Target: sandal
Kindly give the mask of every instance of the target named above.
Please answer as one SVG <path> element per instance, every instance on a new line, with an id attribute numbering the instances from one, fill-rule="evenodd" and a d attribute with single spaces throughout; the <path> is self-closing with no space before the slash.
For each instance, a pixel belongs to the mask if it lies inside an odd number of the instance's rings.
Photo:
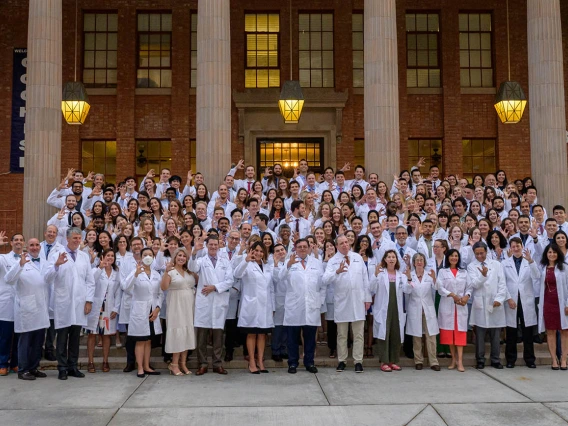
<path id="1" fill-rule="evenodd" d="M 93 362 L 89 362 L 88 365 L 88 373 L 96 373 L 96 369 L 94 364 Z"/>
<path id="2" fill-rule="evenodd" d="M 185 375 L 189 375 L 192 374 L 190 370 L 187 367 L 185 363 L 181 363 L 180 361 L 179 367 L 180 371 Z"/>
<path id="3" fill-rule="evenodd" d="M 102 370 L 105 374 L 106 372 L 110 372 L 110 367 L 108 362 L 104 362 L 103 361 Z"/>
<path id="4" fill-rule="evenodd" d="M 401 371 L 401 367 L 396 364 L 392 363 L 391 365 L 390 363 L 390 368 L 394 371 Z"/>
<path id="5" fill-rule="evenodd" d="M 384 364 L 380 367 L 381 371 L 386 372 L 392 372 L 392 371 L 391 367 L 387 364 Z"/>

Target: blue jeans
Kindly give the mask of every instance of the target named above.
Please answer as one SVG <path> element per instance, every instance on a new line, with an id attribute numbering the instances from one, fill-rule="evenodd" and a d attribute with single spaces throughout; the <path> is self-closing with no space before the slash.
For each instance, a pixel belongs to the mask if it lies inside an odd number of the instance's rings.
<path id="1" fill-rule="evenodd" d="M 288 342 L 287 340 L 289 360 L 288 361 L 288 366 L 292 366 L 297 367 L 299 363 L 299 345 L 300 331 L 303 335 L 304 353 L 304 365 L 307 367 L 313 366 L 315 353 L 317 326 L 310 326 L 307 325 L 303 326 L 287 326 Z"/>
<path id="2" fill-rule="evenodd" d="M 287 327 L 280 325 L 276 325 L 272 332 L 272 344 L 271 342 L 272 354 L 274 356 L 280 356 L 286 353 L 287 349 Z"/>
<path id="3" fill-rule="evenodd" d="M 18 351 L 18 355 L 19 361 L 18 372 L 23 373 L 39 369 L 42 352 L 42 346 L 44 342 L 45 334 L 46 329 L 40 329 L 19 334 Z"/>
<path id="4" fill-rule="evenodd" d="M 18 366 L 18 335 L 14 333 L 14 322 L 10 321 L 0 321 L 0 368 L 14 368 Z"/>

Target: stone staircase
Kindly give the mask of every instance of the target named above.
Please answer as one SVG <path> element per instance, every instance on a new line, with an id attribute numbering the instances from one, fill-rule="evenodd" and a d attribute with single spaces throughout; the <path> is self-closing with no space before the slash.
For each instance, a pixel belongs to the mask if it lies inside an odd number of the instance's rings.
<path id="1" fill-rule="evenodd" d="M 124 347 L 116 349 L 114 336 L 112 338 L 109 359 L 109 365 L 112 370 L 122 370 L 126 364 L 126 351 Z M 316 345 L 315 365 L 319 367 L 337 367 L 337 358 L 333 359 L 329 358 L 329 350 L 326 345 Z M 222 363 L 226 369 L 245 369 L 249 363 L 244 360 L 242 347 L 235 348 L 233 361 Z M 535 344 L 536 365 L 550 365 L 550 357 L 547 344 Z M 475 348 L 473 344 L 468 344 L 464 349 L 464 367 L 474 367 L 476 363 L 475 358 Z M 286 360 L 282 362 L 274 362 L 271 358 L 271 349 L 268 341 L 265 351 L 265 367 L 270 368 L 287 368 Z M 151 364 L 159 370 L 168 368 L 161 355 L 161 348 L 153 348 L 151 358 Z M 86 340 L 86 335 L 81 340 L 79 359 L 79 369 L 86 370 L 88 362 Z M 370 368 L 380 368 L 376 344 L 374 348 L 375 358 L 365 358 L 363 362 L 364 366 Z M 98 372 L 102 371 L 102 348 L 96 346 L 94 360 Z M 40 366 L 43 369 L 56 369 L 58 362 L 42 359 Z M 414 361 L 401 354 L 400 367 L 414 367 Z M 195 370 L 198 366 L 195 352 L 193 352 L 187 364 L 190 369 Z M 518 354 L 517 365 L 521 366 L 525 363 L 522 358 L 522 344 L 517 344 Z M 438 360 L 442 367 L 449 365 L 451 359 L 444 358 Z M 489 363 L 490 346 L 486 343 L 486 364 Z M 504 343 L 501 347 L 501 360 L 504 365 Z M 427 357 L 425 357 L 425 367 L 428 366 Z M 210 346 L 208 350 L 210 357 L 212 350 Z M 352 363 L 352 359 L 348 359 L 348 366 Z M 351 349 L 349 352 L 351 357 Z"/>

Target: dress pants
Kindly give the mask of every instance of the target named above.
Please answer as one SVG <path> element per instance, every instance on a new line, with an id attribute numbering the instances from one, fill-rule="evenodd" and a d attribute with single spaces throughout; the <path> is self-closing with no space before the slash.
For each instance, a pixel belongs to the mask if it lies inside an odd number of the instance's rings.
<path id="1" fill-rule="evenodd" d="M 288 331 L 286 326 L 280 325 L 275 325 L 275 326 L 272 332 L 272 344 L 271 342 L 272 354 L 274 356 L 280 356 L 287 353 L 287 348 L 288 344 L 287 341 L 289 341 L 288 336 Z"/>
<path id="2" fill-rule="evenodd" d="M 328 341 L 327 345 L 330 350 L 337 350 L 337 324 L 332 320 L 328 320 L 327 323 L 327 337 Z"/>
<path id="3" fill-rule="evenodd" d="M 355 363 L 362 363 L 364 352 L 364 330 L 365 320 L 351 322 L 351 327 L 353 335 L 353 348 L 352 353 Z M 338 362 L 346 362 L 348 355 L 347 341 L 348 337 L 349 325 L 350 323 L 346 322 L 337 323 L 337 340 Z"/>
<path id="4" fill-rule="evenodd" d="M 20 335 L 14 333 L 14 321 L 0 321 L 0 368 L 14 368 L 18 366 L 18 336 Z"/>
<path id="5" fill-rule="evenodd" d="M 485 363 L 485 335 L 488 334 L 490 339 L 491 347 L 490 359 L 491 363 L 500 363 L 500 328 L 487 328 L 476 326 L 476 359 L 478 363 Z"/>
<path id="6" fill-rule="evenodd" d="M 288 362 L 288 366 L 298 367 L 299 361 L 299 343 L 300 333 L 301 331 L 303 336 L 304 352 L 304 364 L 307 368 L 314 365 L 316 341 L 317 326 L 312 326 L 307 325 L 303 326 L 285 326 L 288 337 L 288 353 L 289 357 Z"/>
<path id="7" fill-rule="evenodd" d="M 18 372 L 23 373 L 39 369 L 42 352 L 42 348 L 45 336 L 45 329 L 39 329 L 37 330 L 21 333 L 19 337 L 18 348 Z"/>
<path id="8" fill-rule="evenodd" d="M 507 363 L 515 364 L 517 360 L 517 344 L 518 328 L 520 328 L 522 332 L 523 344 L 523 359 L 527 365 L 535 363 L 536 359 L 534 351 L 534 345 L 533 338 L 535 326 L 531 326 L 527 327 L 525 326 L 523 309 L 520 297 L 519 296 L 517 304 L 517 328 L 509 327 L 506 328 L 506 343 L 505 354 Z"/>
<path id="9" fill-rule="evenodd" d="M 238 318 L 233 319 L 226 319 L 225 324 L 225 345 L 226 353 L 232 355 L 234 351 L 234 348 L 239 346 L 243 344 L 243 336 L 238 330 L 237 326 L 238 322 Z"/>
<path id="10" fill-rule="evenodd" d="M 73 325 L 68 327 L 57 329 L 56 354 L 58 365 L 58 371 L 70 371 L 78 368 L 78 364 L 79 350 L 81 326 L 77 325 Z"/>
<path id="11" fill-rule="evenodd" d="M 54 319 L 50 319 L 50 327 L 45 330 L 45 342 L 44 346 L 45 352 L 50 352 L 54 354 L 55 354 L 55 350 L 54 343 L 56 338 L 56 334 L 54 324 Z"/>
<path id="12" fill-rule="evenodd" d="M 429 362 L 430 366 L 439 365 L 436 354 L 437 343 L 436 339 L 436 335 L 429 335 L 428 328 L 426 318 L 424 312 L 422 314 L 422 326 L 424 337 L 426 341 L 426 345 L 428 357 Z M 423 346 L 422 337 L 413 336 L 413 346 L 414 360 L 415 364 L 424 364 Z"/>
<path id="13" fill-rule="evenodd" d="M 125 348 L 127 356 L 127 365 L 133 365 L 136 363 L 135 352 L 136 341 L 130 336 L 128 334 L 128 324 L 125 324 L 127 334 L 125 344 Z"/>
<path id="14" fill-rule="evenodd" d="M 223 329 L 218 329 L 202 328 L 196 327 L 197 337 L 197 356 L 200 367 L 208 367 L 207 354 L 207 343 L 210 330 L 212 332 L 213 354 L 212 352 L 213 368 L 222 367 L 222 363 L 223 337 Z"/>

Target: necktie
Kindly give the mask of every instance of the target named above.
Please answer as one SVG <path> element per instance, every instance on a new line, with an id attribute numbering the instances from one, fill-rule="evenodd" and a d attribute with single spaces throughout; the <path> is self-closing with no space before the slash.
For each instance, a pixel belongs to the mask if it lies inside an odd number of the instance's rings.
<path id="1" fill-rule="evenodd" d="M 338 187 L 338 189 L 339 193 L 343 192 L 343 187 Z"/>
<path id="2" fill-rule="evenodd" d="M 392 241 L 394 242 L 395 241 L 394 232 L 390 232 L 390 236 L 391 240 Z"/>
<path id="3" fill-rule="evenodd" d="M 404 256 L 404 250 L 401 246 L 401 248 L 399 248 L 399 252 L 401 257 L 403 258 Z"/>
<path id="4" fill-rule="evenodd" d="M 52 244 L 46 244 L 46 259 L 48 258 L 50 251 L 52 247 Z"/>
<path id="5" fill-rule="evenodd" d="M 231 261 L 233 253 L 232 251 L 228 251 L 228 256 Z"/>
<path id="6" fill-rule="evenodd" d="M 75 251 L 71 251 L 69 252 L 74 262 L 75 260 L 76 262 L 76 253 Z"/>
<path id="7" fill-rule="evenodd" d="M 295 231 L 298 232 L 299 232 L 299 219 L 296 219 Z"/>
<path id="8" fill-rule="evenodd" d="M 251 182 L 247 182 L 248 186 L 247 192 L 250 193 L 251 191 Z"/>
<path id="9" fill-rule="evenodd" d="M 544 230 L 543 225 L 539 225 L 539 235 L 542 235 Z"/>
<path id="10" fill-rule="evenodd" d="M 305 259 L 301 259 L 301 264 L 303 268 L 304 270 L 305 268 Z"/>
<path id="11" fill-rule="evenodd" d="M 350 265 L 350 263 L 349 256 L 347 255 L 344 256 L 346 264 L 349 265 Z"/>
<path id="12" fill-rule="evenodd" d="M 68 225 L 71 225 L 72 223 L 72 214 L 70 211 L 68 214 Z"/>
<path id="13" fill-rule="evenodd" d="M 216 267 L 216 262 L 218 260 L 214 257 L 210 257 L 210 259 L 212 263 L 214 268 Z"/>
<path id="14" fill-rule="evenodd" d="M 21 255 L 14 253 L 14 258 L 20 259 L 21 257 Z"/>
<path id="15" fill-rule="evenodd" d="M 32 262 L 38 262 L 39 263 L 40 262 L 40 258 L 32 258 L 32 260 L 31 258 Z"/>

